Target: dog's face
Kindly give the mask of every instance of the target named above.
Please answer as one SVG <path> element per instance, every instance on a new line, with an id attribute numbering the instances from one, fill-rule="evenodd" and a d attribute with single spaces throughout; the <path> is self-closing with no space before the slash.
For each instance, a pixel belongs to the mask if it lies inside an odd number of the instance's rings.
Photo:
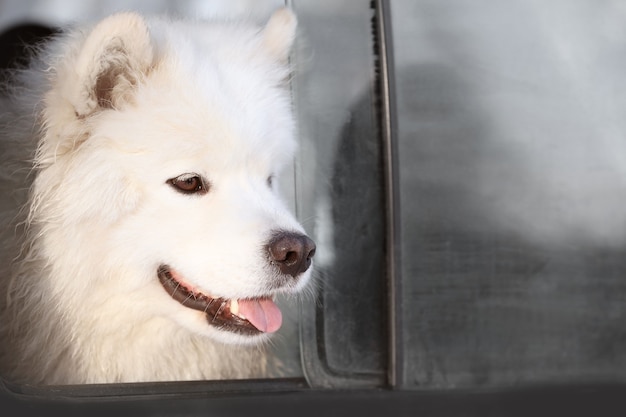
<path id="1" fill-rule="evenodd" d="M 56 190 L 56 199 L 74 205 L 63 216 L 76 225 L 73 239 L 80 242 L 87 254 L 76 262 L 89 262 L 107 273 L 108 283 L 91 283 L 112 297 L 127 297 L 142 314 L 165 316 L 198 333 L 212 336 L 227 342 L 257 341 L 281 326 L 281 312 L 272 300 L 278 293 L 297 292 L 308 283 L 315 246 L 278 196 L 276 179 L 295 151 L 294 130 L 288 92 L 284 84 L 286 57 L 295 29 L 295 20 L 287 10 L 277 12 L 260 34 L 235 32 L 216 38 L 209 29 L 185 28 L 183 35 L 154 23 L 150 29 L 135 15 L 117 15 L 96 27 L 78 53 L 78 63 L 85 66 L 76 83 L 78 91 L 68 95 L 74 113 L 72 122 L 87 133 L 79 144 L 53 143 L 52 136 L 40 149 L 42 161 L 46 152 L 54 152 L 54 163 L 37 178 L 36 189 L 49 188 L 46 175 L 55 165 L 64 164 L 65 168 L 51 170 L 81 181 L 62 181 Z M 59 99 L 56 92 L 48 97 L 49 104 Z M 50 109 L 48 119 L 60 109 Z M 89 237 L 78 229 L 89 228 Z M 97 260 L 96 251 L 107 256 Z"/>
<path id="2" fill-rule="evenodd" d="M 117 150 L 132 144 L 119 168 L 125 175 L 125 182 L 141 196 L 141 202 L 120 222 L 115 239 L 138 264 L 146 254 L 145 248 L 150 248 L 152 281 L 160 283 L 175 302 L 168 314 L 197 331 L 215 333 L 233 340 L 249 340 L 275 330 L 280 326 L 280 314 L 271 300 L 277 292 L 296 291 L 305 286 L 310 273 L 309 268 L 315 247 L 278 196 L 276 179 L 294 151 L 293 127 L 284 90 L 279 88 L 263 89 L 259 97 L 250 96 L 248 88 L 239 89 L 241 81 L 223 76 L 218 84 L 200 87 L 191 82 L 177 82 L 175 90 L 152 87 L 149 79 L 145 88 L 128 109 L 102 117 L 95 135 L 111 136 L 111 130 L 116 132 L 110 154 L 105 159 L 116 158 Z M 263 98 L 265 106 L 255 106 L 254 101 Z M 171 76 L 179 73 L 163 68 Z"/>

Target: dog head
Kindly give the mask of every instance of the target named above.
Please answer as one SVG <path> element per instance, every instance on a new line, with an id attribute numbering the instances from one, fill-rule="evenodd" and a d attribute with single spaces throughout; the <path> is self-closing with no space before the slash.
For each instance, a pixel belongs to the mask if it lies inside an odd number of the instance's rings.
<path id="1" fill-rule="evenodd" d="M 33 188 L 32 217 L 40 225 L 51 269 L 65 277 L 57 290 L 68 292 L 84 304 L 110 310 L 122 302 L 144 318 L 154 315 L 171 318 L 191 330 L 226 341 L 243 342 L 259 340 L 280 328 L 281 314 L 273 299 L 279 293 L 299 292 L 308 282 L 315 246 L 279 197 L 275 178 L 295 154 L 294 124 L 286 81 L 289 71 L 287 57 L 295 35 L 296 19 L 288 9 L 277 10 L 263 29 L 230 23 L 201 24 L 159 20 L 149 21 L 129 12 L 107 18 L 85 35 L 73 35 L 51 66 L 55 69 L 42 113 L 44 132 L 37 154 L 38 174 Z"/>

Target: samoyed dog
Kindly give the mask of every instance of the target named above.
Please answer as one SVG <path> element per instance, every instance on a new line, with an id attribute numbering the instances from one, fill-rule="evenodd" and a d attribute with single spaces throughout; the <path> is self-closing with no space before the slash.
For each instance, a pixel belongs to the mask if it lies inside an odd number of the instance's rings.
<path id="1" fill-rule="evenodd" d="M 12 113 L 4 115 L 2 133 L 3 216 L 15 222 L 3 228 L 2 295 L 0 374 L 8 380 L 36 384 L 62 384 L 236 378 L 263 375 L 267 368 L 257 345 L 281 327 L 282 315 L 274 300 L 277 295 L 300 292 L 309 282 L 315 245 L 278 195 L 275 178 L 295 154 L 295 129 L 288 87 L 289 53 L 295 36 L 296 18 L 286 7 L 275 12 L 263 27 L 241 22 L 193 22 L 144 17 L 131 12 L 112 15 L 89 28 L 68 30 L 41 50 L 31 67 L 17 73 L 10 101 L 1 104 Z M 17 216 L 10 213 L 11 207 L 22 207 Z"/>

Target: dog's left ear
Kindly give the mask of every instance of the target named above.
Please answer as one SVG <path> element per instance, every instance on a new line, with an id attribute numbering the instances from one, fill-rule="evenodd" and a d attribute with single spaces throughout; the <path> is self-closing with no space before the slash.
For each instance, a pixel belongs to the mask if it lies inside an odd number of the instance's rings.
<path id="1" fill-rule="evenodd" d="M 152 66 L 153 52 L 150 35 L 146 24 L 142 17 L 134 13 L 120 13 L 111 16 L 98 23 L 87 37 L 78 55 L 75 68 L 77 77 L 70 93 L 69 99 L 74 107 L 76 115 L 82 117 L 89 115 L 100 109 L 115 108 L 120 106 L 129 99 L 133 89 Z"/>
<path id="2" fill-rule="evenodd" d="M 262 32 L 264 46 L 271 56 L 281 62 L 287 62 L 290 50 L 294 41 L 296 32 L 297 22 L 295 14 L 289 8 L 281 8 L 274 12 Z"/>

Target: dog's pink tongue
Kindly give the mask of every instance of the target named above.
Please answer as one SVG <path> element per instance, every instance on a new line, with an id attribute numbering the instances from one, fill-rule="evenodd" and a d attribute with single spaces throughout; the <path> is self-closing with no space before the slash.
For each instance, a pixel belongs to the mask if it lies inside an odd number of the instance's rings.
<path id="1" fill-rule="evenodd" d="M 244 317 L 260 331 L 271 333 L 277 331 L 280 327 L 282 323 L 282 314 L 280 310 L 272 300 L 268 298 L 269 299 L 238 300 L 239 310 L 238 314 Z"/>

